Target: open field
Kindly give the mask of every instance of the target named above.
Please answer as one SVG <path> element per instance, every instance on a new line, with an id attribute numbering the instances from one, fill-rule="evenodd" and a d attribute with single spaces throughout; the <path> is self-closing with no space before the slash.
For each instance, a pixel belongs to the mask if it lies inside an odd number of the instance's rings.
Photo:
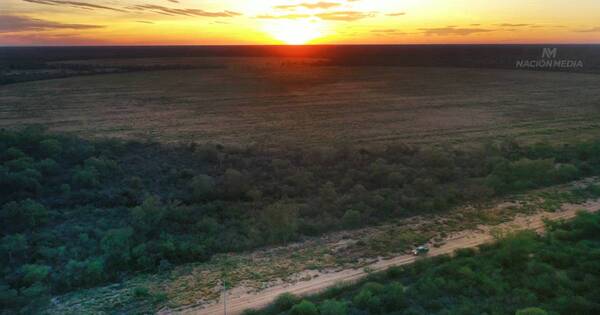
<path id="1" fill-rule="evenodd" d="M 159 64 L 204 66 L 200 69 L 112 74 L 78 77 L 16 84 L 0 87 L 0 127 L 14 127 L 26 124 L 45 124 L 52 130 L 71 132 L 87 136 L 118 137 L 172 141 L 220 142 L 230 144 L 293 145 L 312 146 L 332 143 L 349 142 L 365 145 L 399 141 L 411 143 L 467 143 L 507 136 L 525 140 L 567 141 L 577 137 L 588 137 L 600 134 L 600 76 L 592 74 L 536 72 L 490 69 L 316 66 L 314 59 L 240 58 L 166 58 L 145 60 L 101 60 L 81 62 L 87 64 Z"/>

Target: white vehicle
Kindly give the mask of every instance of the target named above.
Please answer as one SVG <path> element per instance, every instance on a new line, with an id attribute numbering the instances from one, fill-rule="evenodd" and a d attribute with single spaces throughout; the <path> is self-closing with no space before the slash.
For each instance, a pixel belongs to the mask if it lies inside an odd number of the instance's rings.
<path id="1" fill-rule="evenodd" d="M 425 255 L 429 252 L 429 248 L 426 246 L 420 246 L 414 249 L 413 249 L 412 253 L 414 256 L 418 256 Z"/>

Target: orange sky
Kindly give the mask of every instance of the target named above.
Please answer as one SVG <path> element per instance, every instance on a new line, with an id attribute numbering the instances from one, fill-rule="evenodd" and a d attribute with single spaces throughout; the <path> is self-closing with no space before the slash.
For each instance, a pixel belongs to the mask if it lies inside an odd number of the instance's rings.
<path id="1" fill-rule="evenodd" d="M 313 1 L 263 0 L 253 1 L 231 0 L 0 0 L 0 45 L 150 45 L 185 44 L 392 44 L 449 43 L 600 43 L 600 0 L 563 1 L 559 0 L 531 1 L 505 0 L 334 0 Z"/>

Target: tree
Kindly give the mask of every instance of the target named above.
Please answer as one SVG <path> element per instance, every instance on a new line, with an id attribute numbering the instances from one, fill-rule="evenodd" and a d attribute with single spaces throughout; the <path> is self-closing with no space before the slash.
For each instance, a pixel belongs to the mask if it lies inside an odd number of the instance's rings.
<path id="1" fill-rule="evenodd" d="M 97 171 L 93 168 L 85 168 L 79 170 L 75 172 L 72 179 L 73 183 L 76 187 L 82 188 L 86 188 L 88 189 L 98 187 L 99 183 Z"/>
<path id="2" fill-rule="evenodd" d="M 214 193 L 215 187 L 215 183 L 214 179 L 210 176 L 202 174 L 194 177 L 191 182 L 192 198 L 193 202 L 199 202 L 204 201 L 212 197 Z"/>
<path id="3" fill-rule="evenodd" d="M 334 300 L 326 300 L 319 306 L 320 314 L 323 315 L 346 315 L 348 312 L 348 308 L 346 303 Z"/>
<path id="4" fill-rule="evenodd" d="M 284 203 L 285 202 L 277 202 L 267 207 L 263 212 L 262 220 L 266 230 L 267 237 L 270 242 L 286 242 L 295 237 L 298 227 L 297 220 L 298 214 L 298 210 L 296 206 Z"/>
<path id="5" fill-rule="evenodd" d="M 386 311 L 390 312 L 394 311 L 398 311 L 402 309 L 406 306 L 406 301 L 404 291 L 405 293 L 405 288 L 398 282 L 393 282 L 388 284 L 384 290 L 384 293 L 382 297 L 382 305 Z"/>
<path id="6" fill-rule="evenodd" d="M 5 309 L 10 307 L 14 307 L 14 306 L 19 303 L 17 302 L 18 294 L 17 290 L 10 288 L 11 287 L 5 284 L 1 283 L 0 284 L 0 306 Z"/>
<path id="7" fill-rule="evenodd" d="M 515 315 L 548 315 L 548 314 L 545 310 L 535 307 L 531 307 L 527 308 L 516 311 Z"/>
<path id="8" fill-rule="evenodd" d="M 21 267 L 21 271 L 23 274 L 23 279 L 24 283 L 30 285 L 37 282 L 41 282 L 46 279 L 49 274 L 51 270 L 51 267 L 44 265 L 28 264 Z"/>
<path id="9" fill-rule="evenodd" d="M 290 312 L 291 315 L 319 315 L 317 307 L 311 302 L 306 300 L 304 300 L 301 302 L 293 306 Z"/>
<path id="10" fill-rule="evenodd" d="M 155 196 L 147 197 L 141 205 L 132 209 L 131 214 L 133 225 L 137 231 L 141 232 L 145 236 L 152 231 L 157 229 L 160 224 L 164 218 L 166 214 L 165 206 L 161 203 L 159 198 Z"/>
<path id="11" fill-rule="evenodd" d="M 122 268 L 127 267 L 130 257 L 131 239 L 133 235 L 133 230 L 130 228 L 122 228 L 120 229 L 112 229 L 106 232 L 105 236 L 101 239 L 101 247 L 108 260 L 112 266 Z"/>
<path id="12" fill-rule="evenodd" d="M 344 227 L 349 228 L 356 228 L 360 226 L 361 224 L 361 214 L 359 211 L 355 210 L 350 210 L 346 211 L 342 218 L 342 220 Z"/>
<path id="13" fill-rule="evenodd" d="M 293 307 L 299 300 L 299 298 L 294 295 L 290 293 L 283 293 L 276 298 L 273 305 L 277 311 L 282 312 L 286 311 Z"/>
<path id="14" fill-rule="evenodd" d="M 59 156 L 59 155 L 62 151 L 62 145 L 58 140 L 54 139 L 47 139 L 40 142 L 39 147 L 41 156 L 53 158 Z"/>
<path id="15" fill-rule="evenodd" d="M 224 175 L 223 181 L 225 194 L 227 197 L 235 199 L 244 196 L 248 189 L 248 185 L 247 185 L 245 176 L 240 172 L 234 169 L 227 169 Z"/>
<path id="16" fill-rule="evenodd" d="M 26 237 L 22 234 L 16 234 L 12 235 L 8 235 L 2 238 L 1 245 L 2 251 L 8 255 L 10 264 L 11 262 L 12 264 L 16 256 L 26 251 L 28 247 L 27 241 Z"/>
<path id="17" fill-rule="evenodd" d="M 320 188 L 319 193 L 319 200 L 320 204 L 323 209 L 329 209 L 329 210 L 334 208 L 338 198 L 338 195 L 335 186 L 332 182 L 327 182 Z"/>
<path id="18" fill-rule="evenodd" d="M 37 227 L 47 222 L 48 218 L 48 211 L 43 205 L 31 199 L 18 202 L 8 202 L 2 209 L 0 216 L 0 222 L 8 231 L 19 232 Z"/>
<path id="19" fill-rule="evenodd" d="M 369 282 L 364 284 L 360 292 L 354 297 L 353 302 L 358 308 L 365 310 L 375 313 L 379 312 L 381 305 L 381 298 L 378 296 L 384 291 L 385 287 L 381 284 L 374 282 Z"/>

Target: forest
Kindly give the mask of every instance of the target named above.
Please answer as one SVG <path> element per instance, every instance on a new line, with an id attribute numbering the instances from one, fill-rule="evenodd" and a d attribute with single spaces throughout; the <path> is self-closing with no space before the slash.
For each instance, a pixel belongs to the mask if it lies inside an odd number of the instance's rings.
<path id="1" fill-rule="evenodd" d="M 600 174 L 600 141 L 589 141 L 568 145 L 539 144 L 523 146 L 509 139 L 469 149 L 391 144 L 383 148 L 363 148 L 341 145 L 335 148 L 312 148 L 275 151 L 251 147 L 226 147 L 222 145 L 189 143 L 173 144 L 115 139 L 85 139 L 72 135 L 48 132 L 36 126 L 0 132 L 0 261 L 2 276 L 0 284 L 0 307 L 7 313 L 32 313 L 50 301 L 50 297 L 77 289 L 117 282 L 138 273 L 164 271 L 187 262 L 207 261 L 216 253 L 236 252 L 273 244 L 281 244 L 332 231 L 378 224 L 390 219 L 449 210 L 460 204 L 562 183 Z M 469 288 L 462 284 L 440 283 L 440 277 L 432 277 L 422 285 L 440 296 L 422 301 L 434 310 L 455 302 L 444 287 Z M 474 275 L 469 279 L 491 291 L 471 292 L 505 292 L 507 285 L 497 285 L 479 274 L 475 265 L 466 268 L 445 268 Z M 380 292 L 405 292 L 399 284 L 391 283 L 366 290 L 364 294 L 386 300 Z M 525 235 L 519 236 L 527 246 L 543 248 L 546 241 Z M 571 249 L 566 248 L 568 238 L 552 246 L 565 246 L 563 252 L 580 250 L 578 243 Z M 592 308 L 595 302 L 582 296 L 579 307 Z M 460 259 L 484 260 L 473 253 L 463 253 Z M 572 231 L 580 231 L 577 226 L 592 219 L 584 218 L 575 222 Z M 551 235 L 567 235 L 570 230 L 562 227 Z M 558 273 L 557 281 L 568 281 L 568 273 Z M 583 258 L 584 252 L 555 259 Z M 543 272 L 547 265 L 532 266 L 534 272 Z M 581 231 L 585 246 L 595 246 Z M 584 264 L 593 273 L 597 266 Z M 419 263 L 416 270 L 430 269 Z M 524 268 L 507 264 L 504 268 Z M 451 261 L 438 261 L 427 264 L 447 263 Z M 597 218 L 588 225 L 599 224 Z M 524 294 L 522 299 L 535 298 Z M 511 242 L 506 240 L 499 248 Z"/>
<path id="2" fill-rule="evenodd" d="M 454 257 L 444 256 L 421 260 L 407 267 L 393 267 L 384 272 L 372 274 L 366 279 L 354 285 L 334 287 L 319 295 L 302 299 L 289 294 L 280 295 L 273 304 L 264 310 L 247 310 L 245 315 L 269 315 L 280 314 L 303 315 L 390 314 L 499 314 L 532 315 L 567 314 L 600 314 L 600 214 L 581 213 L 571 222 L 548 223 L 547 233 L 541 236 L 531 231 L 520 232 L 506 237 L 493 244 L 487 244 L 475 249 L 463 249 L 456 252 Z"/>

